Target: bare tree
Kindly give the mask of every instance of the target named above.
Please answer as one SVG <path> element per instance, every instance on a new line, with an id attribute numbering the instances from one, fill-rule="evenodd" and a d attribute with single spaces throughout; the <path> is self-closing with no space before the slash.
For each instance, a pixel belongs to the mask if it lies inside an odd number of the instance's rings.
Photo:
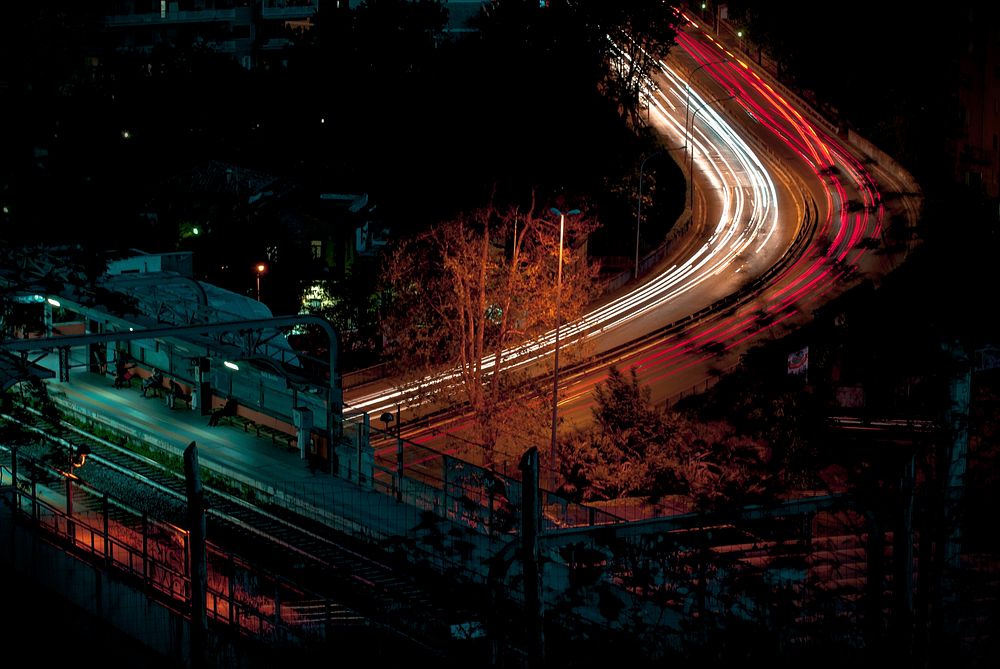
<path id="1" fill-rule="evenodd" d="M 383 321 L 388 350 L 408 378 L 417 382 L 436 377 L 437 382 L 423 384 L 431 399 L 449 407 L 457 400 L 466 403 L 474 414 L 477 446 L 485 448 L 487 463 L 515 432 L 522 448 L 534 429 L 544 435 L 544 404 L 523 401 L 523 394 L 546 368 L 532 352 L 552 349 L 546 333 L 555 326 L 557 311 L 563 323 L 576 318 L 595 295 L 598 266 L 587 258 L 584 245 L 597 222 L 587 215 L 565 216 L 561 282 L 559 278 L 560 221 L 546 210 L 541 214 L 534 198 L 525 212 L 513 206 L 502 210 L 492 204 L 454 218 L 402 242 L 387 255 L 385 279 L 388 302 Z"/>

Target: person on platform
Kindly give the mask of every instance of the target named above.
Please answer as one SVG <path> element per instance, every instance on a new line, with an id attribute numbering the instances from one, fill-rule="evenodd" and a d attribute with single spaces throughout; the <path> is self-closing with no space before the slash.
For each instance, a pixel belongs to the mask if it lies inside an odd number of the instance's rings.
<path id="1" fill-rule="evenodd" d="M 171 379 L 167 379 L 167 392 L 166 397 L 167 407 L 173 410 L 176 406 L 177 399 L 181 397 L 181 388 L 176 382 Z"/>
<path id="2" fill-rule="evenodd" d="M 217 426 L 221 419 L 228 416 L 237 416 L 237 401 L 231 396 L 229 396 L 224 406 L 214 411 L 211 415 L 209 421 L 209 426 Z"/>
<path id="3" fill-rule="evenodd" d="M 147 397 L 147 390 L 153 390 L 154 395 L 158 395 L 159 391 L 162 387 L 163 383 L 163 373 L 159 370 L 154 370 L 152 375 L 143 380 L 142 385 L 142 393 L 143 397 Z"/>
<path id="4" fill-rule="evenodd" d="M 131 369 L 136 365 L 129 364 L 127 355 L 123 352 L 117 356 L 115 363 L 115 369 L 114 386 L 116 389 L 128 386 L 132 375 Z"/>

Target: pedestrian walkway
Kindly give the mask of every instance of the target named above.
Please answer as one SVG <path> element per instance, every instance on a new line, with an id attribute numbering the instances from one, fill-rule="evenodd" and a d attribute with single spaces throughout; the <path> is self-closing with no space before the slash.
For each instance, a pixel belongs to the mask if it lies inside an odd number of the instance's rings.
<path id="1" fill-rule="evenodd" d="M 50 395 L 66 409 L 121 430 L 134 437 L 181 457 L 185 448 L 192 442 L 196 443 L 200 465 L 206 468 L 234 478 L 259 489 L 292 489 L 306 483 L 315 496 L 326 499 L 349 499 L 364 491 L 353 483 L 328 475 L 320 475 L 310 469 L 306 460 L 283 444 L 276 444 L 271 438 L 223 421 L 215 427 L 211 426 L 211 417 L 185 405 L 170 407 L 167 398 L 161 394 L 148 393 L 144 398 L 140 388 L 133 386 L 116 388 L 112 377 L 77 369 L 71 372 L 69 381 L 48 381 Z M 372 495 L 385 496 L 373 491 L 366 491 Z"/>
<path id="2" fill-rule="evenodd" d="M 323 465 L 309 462 L 298 450 L 241 426 L 223 421 L 217 426 L 210 426 L 210 417 L 185 405 L 170 406 L 166 396 L 143 395 L 139 387 L 116 388 L 112 376 L 93 373 L 78 367 L 71 370 L 68 381 L 48 380 L 49 395 L 65 410 L 164 450 L 180 458 L 189 444 L 196 443 L 200 465 L 216 474 L 241 483 L 252 489 L 258 499 L 270 501 L 363 541 L 380 544 L 406 538 L 418 543 L 422 533 L 428 531 L 424 516 L 427 506 L 419 507 L 367 482 L 348 480 L 322 469 Z M 468 566 L 471 578 L 486 578 L 480 564 L 511 539 L 505 536 L 488 536 L 460 523 L 441 520 L 452 525 L 452 536 L 476 543 L 477 549 L 461 559 L 461 566 Z M 418 558 L 456 567 L 456 553 L 445 546 L 432 555 L 423 555 Z M 41 361 L 42 366 L 56 365 L 56 355 L 51 355 Z"/>
<path id="3" fill-rule="evenodd" d="M 196 443 L 201 464 L 210 468 L 222 468 L 253 481 L 293 481 L 311 477 L 305 461 L 284 446 L 275 445 L 269 437 L 259 437 L 237 425 L 222 423 L 215 427 L 210 426 L 210 417 L 186 406 L 169 407 L 167 397 L 148 392 L 145 397 L 138 387 L 115 388 L 112 377 L 74 369 L 67 382 L 49 381 L 49 391 L 53 397 L 83 414 L 127 427 L 136 436 L 180 454 L 192 442 Z"/>

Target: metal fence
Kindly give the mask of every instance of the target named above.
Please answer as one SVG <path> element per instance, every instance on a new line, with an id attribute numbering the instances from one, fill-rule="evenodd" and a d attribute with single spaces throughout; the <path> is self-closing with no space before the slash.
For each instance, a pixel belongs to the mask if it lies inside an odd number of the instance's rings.
<path id="1" fill-rule="evenodd" d="M 521 490 L 520 475 L 477 464 L 469 460 L 403 438 L 388 431 L 372 427 L 368 414 L 362 413 L 345 416 L 343 433 L 346 441 L 351 444 L 350 455 L 341 465 L 339 473 L 348 479 L 366 483 L 370 487 L 416 508 L 434 510 L 451 519 L 461 521 L 485 534 L 506 534 L 517 531 Z M 552 491 L 541 489 L 542 530 L 619 523 L 628 520 L 610 511 L 572 501 Z"/>
<path id="2" fill-rule="evenodd" d="M 189 532 L 183 528 L 136 511 L 122 501 L 94 489 L 67 472 L 54 469 L 41 462 L 0 446 L 10 457 L 7 464 L 0 465 L 0 487 L 10 486 L 13 509 L 56 543 L 134 583 L 161 604 L 173 610 L 190 611 L 192 593 Z M 206 549 L 207 577 L 206 613 L 210 622 L 269 644 L 303 645 L 325 638 L 331 627 L 364 622 L 342 606 L 302 588 L 209 542 Z"/>

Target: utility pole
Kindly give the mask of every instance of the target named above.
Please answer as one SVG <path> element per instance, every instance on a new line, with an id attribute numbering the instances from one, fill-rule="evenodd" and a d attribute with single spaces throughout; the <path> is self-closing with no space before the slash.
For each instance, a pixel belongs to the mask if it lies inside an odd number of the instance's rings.
<path id="1" fill-rule="evenodd" d="M 541 582 L 539 572 L 539 561 L 538 540 L 540 513 L 538 494 L 539 461 L 537 448 L 532 448 L 524 453 L 519 464 L 522 476 L 522 502 L 521 519 L 522 523 L 521 544 L 522 567 L 524 578 L 524 596 L 529 642 L 529 669 L 538 669 L 544 665 L 545 652 L 541 589 Z"/>
<path id="2" fill-rule="evenodd" d="M 657 151 L 646 157 L 641 163 L 640 168 L 639 190 L 638 197 L 636 236 L 635 261 L 635 265 L 633 278 L 638 280 L 639 269 L 640 233 L 641 220 L 642 198 L 644 169 L 647 161 L 661 153 L 661 151 Z"/>
<path id="3" fill-rule="evenodd" d="M 200 476 L 196 443 L 192 441 L 184 450 L 184 466 L 188 507 L 191 595 L 190 605 L 191 619 L 190 649 L 191 655 L 191 666 L 195 669 L 207 667 L 207 615 L 206 611 L 207 581 L 206 550 L 206 522 L 204 496 Z"/>
<path id="4" fill-rule="evenodd" d="M 944 516 L 943 559 L 942 566 L 944 581 L 942 585 L 942 622 L 949 634 L 955 631 L 958 596 L 958 581 L 961 570 L 961 508 L 964 498 L 969 436 L 968 429 L 971 395 L 971 382 L 972 366 L 964 346 L 958 340 L 944 343 L 942 347 L 950 364 L 951 373 L 948 383 L 948 405 L 945 412 L 947 432 L 946 438 L 950 441 L 945 464 L 947 468 L 944 493 Z"/>

